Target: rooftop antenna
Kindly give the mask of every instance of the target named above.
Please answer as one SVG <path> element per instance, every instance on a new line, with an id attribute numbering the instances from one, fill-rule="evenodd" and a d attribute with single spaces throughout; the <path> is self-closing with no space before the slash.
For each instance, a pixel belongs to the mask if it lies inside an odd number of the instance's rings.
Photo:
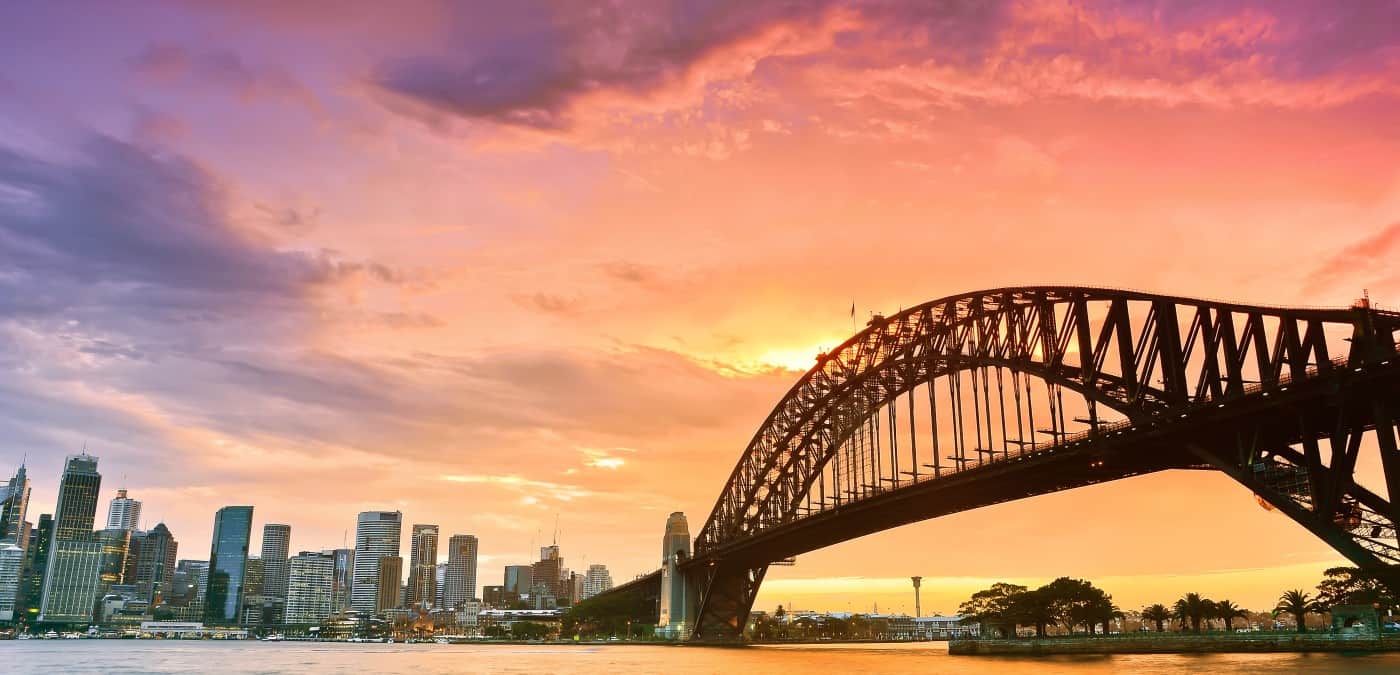
<path id="1" fill-rule="evenodd" d="M 559 529 L 558 525 L 559 521 L 559 515 L 560 514 L 556 513 L 556 519 L 554 531 L 553 536 L 553 545 L 557 546 L 558 533 Z"/>

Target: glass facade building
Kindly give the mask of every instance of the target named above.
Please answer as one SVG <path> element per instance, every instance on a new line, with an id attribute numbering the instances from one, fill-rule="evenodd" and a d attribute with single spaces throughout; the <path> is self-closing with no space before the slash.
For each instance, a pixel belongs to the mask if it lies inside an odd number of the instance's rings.
<path id="1" fill-rule="evenodd" d="M 253 506 L 227 506 L 216 512 L 204 601 L 204 620 L 210 624 L 232 624 L 240 620 L 244 591 L 244 580 L 249 548 L 253 513 Z"/>
<path id="2" fill-rule="evenodd" d="M 102 548 L 93 529 L 102 476 L 97 471 L 98 458 L 84 454 L 67 457 L 59 489 L 57 508 L 53 518 L 53 531 L 46 564 L 39 615 L 39 621 L 61 623 L 85 623 L 90 621 L 94 613 Z"/>

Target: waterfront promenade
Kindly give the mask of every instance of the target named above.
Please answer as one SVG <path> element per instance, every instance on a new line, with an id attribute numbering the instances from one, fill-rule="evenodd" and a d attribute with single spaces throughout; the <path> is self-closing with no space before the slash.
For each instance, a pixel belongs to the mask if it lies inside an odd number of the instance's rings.
<path id="1" fill-rule="evenodd" d="M 1341 652 L 1400 652 L 1400 636 L 1378 636 L 1361 634 L 1312 633 L 1247 633 L 1202 635 L 1146 633 L 1127 635 L 1057 637 L 1025 639 L 962 639 L 950 641 L 947 649 L 951 655 L 968 656 L 1035 656 L 1089 654 L 1194 654 L 1219 653 Z"/>

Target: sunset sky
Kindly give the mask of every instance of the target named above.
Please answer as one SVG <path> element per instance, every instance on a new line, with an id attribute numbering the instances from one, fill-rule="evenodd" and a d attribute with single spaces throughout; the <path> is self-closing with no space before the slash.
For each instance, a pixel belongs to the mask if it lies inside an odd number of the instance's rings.
<path id="1" fill-rule="evenodd" d="M 499 584 L 502 565 L 532 561 L 558 521 L 566 566 L 606 563 L 618 582 L 655 568 L 666 514 L 683 510 L 697 532 L 750 436 L 817 353 L 852 334 L 851 304 L 860 318 L 962 291 L 1027 283 L 1078 283 L 1287 305 L 1347 305 L 1366 288 L 1378 303 L 1400 303 L 1400 2 L 1062 2 L 335 2 L 196 2 L 0 4 L 0 471 L 6 479 L 25 455 L 35 485 L 30 520 L 53 509 L 63 457 L 84 447 L 99 457 L 106 494 L 125 484 L 144 503 L 147 526 L 164 519 L 180 542 L 180 558 L 204 558 L 217 507 L 253 503 L 256 523 L 291 523 L 293 551 L 338 547 L 361 509 L 402 509 L 405 520 L 481 537 L 481 584 Z M 950 611 L 972 590 L 998 579 L 1094 578 L 1128 610 L 1198 590 L 1260 610 L 1341 560 L 1331 549 L 1218 473 L 1167 473 L 1013 503 L 905 527 L 812 553 L 770 573 L 758 607 L 913 609 L 907 576 L 924 575 L 926 609 Z"/>

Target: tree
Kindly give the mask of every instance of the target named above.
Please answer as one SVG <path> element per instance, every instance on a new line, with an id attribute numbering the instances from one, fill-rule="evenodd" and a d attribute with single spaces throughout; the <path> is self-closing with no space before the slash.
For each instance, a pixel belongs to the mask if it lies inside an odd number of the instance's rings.
<path id="1" fill-rule="evenodd" d="M 1173 608 L 1175 617 L 1182 622 L 1183 630 L 1188 620 L 1190 622 L 1193 632 L 1200 633 L 1202 622 L 1212 614 L 1212 603 L 1197 593 L 1188 593 L 1176 602 Z"/>
<path id="2" fill-rule="evenodd" d="M 1353 567 L 1334 567 L 1324 571 L 1325 578 L 1317 585 L 1318 594 L 1317 601 L 1321 606 L 1330 607 L 1341 605 L 1368 605 L 1375 606 L 1385 614 L 1397 604 L 1395 596 L 1390 590 L 1373 572 Z"/>
<path id="3" fill-rule="evenodd" d="M 1213 603 L 1214 607 L 1214 617 L 1223 621 L 1225 631 L 1229 632 L 1233 630 L 1233 620 L 1238 617 L 1247 618 L 1248 614 L 1244 609 L 1235 605 L 1230 600 L 1224 599 Z"/>
<path id="4" fill-rule="evenodd" d="M 524 621 L 526 622 L 515 622 L 510 625 L 510 634 L 513 639 L 524 640 L 542 639 L 548 636 L 553 630 L 547 625 L 542 623 Z"/>
<path id="5" fill-rule="evenodd" d="M 1305 619 L 1307 614 L 1314 613 L 1321 613 L 1325 610 L 1310 596 L 1299 589 L 1284 592 L 1281 596 L 1274 611 L 1292 615 L 1296 621 L 1297 632 L 1302 633 L 1306 632 Z"/>
<path id="6" fill-rule="evenodd" d="M 1045 638 L 1048 626 L 1056 622 L 1057 616 L 1053 595 L 1045 586 L 1032 591 L 1028 591 L 1018 595 L 1013 599 L 1010 616 L 1017 624 L 1034 626 L 1037 637 Z"/>
<path id="7" fill-rule="evenodd" d="M 1017 620 L 1014 603 L 1018 597 L 1028 592 L 1025 586 L 998 582 L 989 588 L 975 593 L 959 607 L 959 613 L 965 616 L 963 622 L 980 624 L 983 634 L 989 634 L 988 627 L 996 627 L 1006 639 L 1014 636 Z"/>
<path id="8" fill-rule="evenodd" d="M 1141 615 L 1143 620 L 1153 622 L 1157 632 L 1163 632 L 1165 622 L 1171 620 L 1173 617 L 1171 610 L 1164 605 L 1158 603 L 1146 607 L 1142 610 Z"/>

